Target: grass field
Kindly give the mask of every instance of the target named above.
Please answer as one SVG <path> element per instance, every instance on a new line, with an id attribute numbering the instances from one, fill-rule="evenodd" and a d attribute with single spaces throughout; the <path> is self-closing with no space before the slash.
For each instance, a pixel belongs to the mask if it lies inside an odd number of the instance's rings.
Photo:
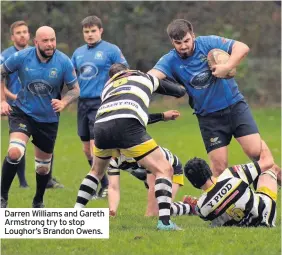
<path id="1" fill-rule="evenodd" d="M 281 191 L 278 197 L 277 227 L 272 229 L 260 228 L 210 228 L 208 223 L 198 218 L 185 216 L 172 218 L 175 222 L 186 230 L 179 232 L 156 232 L 156 218 L 144 218 L 144 213 L 146 201 L 146 191 L 143 184 L 125 172 L 121 176 L 121 202 L 117 218 L 110 219 L 110 240 L 100 240 L 16 240 L 1 240 L 1 247 L 2 255 L 59 255 L 63 254 L 84 255 L 104 255 L 108 254 L 112 255 L 159 254 L 163 255 L 188 254 L 226 254 L 230 255 L 247 254 L 254 255 L 259 254 L 268 255 L 281 254 Z M 76 114 L 71 112 L 64 112 L 61 117 L 60 127 L 55 152 L 54 175 L 66 186 L 62 190 L 47 190 L 45 197 L 46 207 L 61 208 L 73 207 L 79 186 L 89 169 L 88 165 L 83 153 L 79 138 L 76 134 Z M 196 119 L 188 108 L 180 108 L 182 116 L 176 121 L 154 124 L 147 129 L 159 144 L 170 149 L 174 153 L 185 163 L 190 157 L 197 156 L 207 159 L 205 151 L 200 135 Z M 281 165 L 281 109 L 252 110 L 262 135 L 271 149 L 277 163 Z M 9 207 L 30 207 L 35 188 L 34 160 L 32 143 L 30 143 L 27 150 L 27 169 L 26 174 L 30 189 L 21 190 L 16 177 L 10 192 Z M 233 141 L 230 147 L 229 154 L 230 165 L 248 162 L 237 143 Z M 2 123 L 2 135 L 1 152 L 2 160 L 6 153 L 8 142 L 8 129 L 7 122 L 5 119 Z M 176 200 L 180 200 L 184 194 L 200 195 L 199 191 L 195 189 L 186 181 L 184 187 L 180 189 Z M 91 201 L 87 207 L 107 207 L 107 200 Z M 151 112 L 158 112 L 157 107 Z"/>

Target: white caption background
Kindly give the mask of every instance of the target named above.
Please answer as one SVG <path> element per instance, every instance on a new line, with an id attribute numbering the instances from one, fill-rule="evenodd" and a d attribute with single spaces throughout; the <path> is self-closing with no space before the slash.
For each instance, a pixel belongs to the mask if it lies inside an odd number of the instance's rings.
<path id="1" fill-rule="evenodd" d="M 0 208 L 0 238 L 5 239 L 83 239 L 91 239 L 96 238 L 101 239 L 105 239 L 109 238 L 109 208 L 84 208 L 80 209 L 74 208 L 43 208 L 39 209 L 27 208 Z"/>

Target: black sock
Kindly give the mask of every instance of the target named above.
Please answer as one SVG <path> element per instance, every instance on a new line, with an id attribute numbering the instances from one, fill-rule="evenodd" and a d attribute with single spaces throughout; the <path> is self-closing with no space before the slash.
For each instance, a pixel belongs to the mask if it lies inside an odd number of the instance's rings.
<path id="1" fill-rule="evenodd" d="M 25 155 L 24 155 L 18 165 L 17 174 L 19 179 L 20 185 L 21 186 L 26 186 L 28 185 L 25 177 Z"/>
<path id="2" fill-rule="evenodd" d="M 1 186 L 1 195 L 4 199 L 8 200 L 8 193 L 11 186 L 13 180 L 17 172 L 18 166 L 18 164 L 13 164 L 7 161 L 7 157 L 5 157 L 2 167 Z"/>
<path id="3" fill-rule="evenodd" d="M 109 183 L 108 179 L 107 174 L 104 174 L 103 178 L 100 180 L 101 186 L 101 188 L 105 188 L 108 187 Z"/>
<path id="4" fill-rule="evenodd" d="M 49 173 L 46 175 L 41 175 L 36 172 L 36 193 L 34 198 L 33 201 L 35 203 L 43 202 L 43 198 L 49 178 Z"/>

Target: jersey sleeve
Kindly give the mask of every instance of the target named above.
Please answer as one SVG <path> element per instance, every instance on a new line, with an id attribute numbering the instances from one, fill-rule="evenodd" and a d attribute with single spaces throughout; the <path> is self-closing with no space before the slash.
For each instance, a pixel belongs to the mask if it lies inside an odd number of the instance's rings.
<path id="1" fill-rule="evenodd" d="M 155 69 L 161 72 L 167 76 L 167 77 L 171 77 L 172 78 L 173 76 L 171 67 L 170 62 L 170 57 L 171 53 L 169 53 L 165 55 L 161 58 L 159 60 L 153 68 L 154 69 Z"/>
<path id="2" fill-rule="evenodd" d="M 119 165 L 119 161 L 118 158 L 112 158 L 110 161 L 108 168 L 108 175 L 111 176 L 120 175 Z"/>
<path id="3" fill-rule="evenodd" d="M 127 66 L 128 66 L 128 64 L 123 54 L 119 48 L 120 47 L 115 46 L 113 50 L 112 57 L 112 64 L 119 63 L 123 64 Z"/>
<path id="4" fill-rule="evenodd" d="M 77 80 L 77 78 L 75 70 L 73 65 L 70 59 L 68 58 L 66 58 L 65 63 L 64 80 L 65 85 L 66 84 L 69 89 L 73 88 L 74 85 Z"/>
<path id="5" fill-rule="evenodd" d="M 75 56 L 76 55 L 75 52 L 74 52 L 71 58 L 71 61 L 75 69 L 76 70 L 77 70 L 77 66 Z"/>
<path id="6" fill-rule="evenodd" d="M 209 36 L 202 36 L 201 35 L 200 40 L 202 40 L 202 44 L 207 48 L 207 52 L 213 49 L 217 48 L 222 50 L 230 54 L 231 54 L 232 50 L 232 47 L 235 42 L 234 40 L 219 36 L 215 35 L 211 35 Z"/>
<path id="7" fill-rule="evenodd" d="M 22 52 L 16 52 L 4 61 L 3 65 L 5 69 L 8 73 L 12 73 L 18 70 L 20 67 L 26 55 Z"/>
<path id="8" fill-rule="evenodd" d="M 254 180 L 260 175 L 261 171 L 261 170 L 257 162 L 253 162 L 251 163 L 238 165 L 232 166 L 234 167 L 229 168 L 234 177 L 238 177 L 244 181 L 245 182 L 249 184 L 253 183 Z"/>

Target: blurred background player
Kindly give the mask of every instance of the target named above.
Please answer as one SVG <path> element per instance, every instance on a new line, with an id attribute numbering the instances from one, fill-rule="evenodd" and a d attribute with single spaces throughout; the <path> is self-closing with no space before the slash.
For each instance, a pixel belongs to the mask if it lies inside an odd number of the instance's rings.
<path id="1" fill-rule="evenodd" d="M 9 190 L 17 170 L 19 162 L 25 153 L 27 143 L 32 135 L 35 153 L 36 187 L 36 193 L 33 199 L 32 208 L 40 208 L 44 207 L 43 198 L 49 177 L 52 155 L 58 131 L 59 113 L 69 104 L 79 96 L 79 87 L 73 65 L 70 59 L 64 54 L 56 49 L 56 37 L 55 32 L 51 27 L 43 26 L 37 29 L 34 41 L 35 47 L 28 48 L 15 53 L 4 62 L 1 66 L 1 114 L 9 116 L 10 139 L 7 156 L 5 157 L 2 168 L 1 185 L 1 208 L 7 207 Z M 19 92 L 13 106 L 8 105 L 4 92 L 4 78 L 9 74 L 17 71 L 22 84 L 22 88 Z M 68 90 L 65 95 L 61 98 L 62 84 L 66 84 Z"/>
<path id="2" fill-rule="evenodd" d="M 107 169 L 112 156 L 117 156 L 118 151 L 127 157 L 131 157 L 135 159 L 137 163 L 150 171 L 156 176 L 155 187 L 155 194 L 159 207 L 159 218 L 157 226 L 157 230 L 180 230 L 180 228 L 170 220 L 170 212 L 172 192 L 172 167 L 166 159 L 156 143 L 145 130 L 148 122 L 148 109 L 153 93 L 158 93 L 177 97 L 181 97 L 185 95 L 185 91 L 182 87 L 141 72 L 137 70 L 129 70 L 128 67 L 122 64 L 115 64 L 110 67 L 109 75 L 111 78 L 104 87 L 102 94 L 102 103 L 97 113 L 94 130 L 95 136 L 95 142 L 94 153 L 95 159 L 89 174 L 85 177 L 80 186 L 75 206 L 75 208 L 84 208 L 92 196 L 92 192 L 97 190 L 97 185 Z"/>
<path id="3" fill-rule="evenodd" d="M 188 161 L 184 168 L 185 175 L 194 187 L 198 189 L 202 189 L 204 192 L 197 201 L 197 206 L 191 205 L 203 220 L 211 221 L 211 226 L 261 226 L 274 227 L 276 218 L 277 182 L 277 175 L 282 171 L 274 163 L 271 153 L 263 140 L 262 143 L 262 149 L 259 160 L 252 163 L 237 165 L 228 168 L 217 178 L 213 176 L 209 166 L 203 159 L 197 158 Z M 250 188 L 250 184 L 258 177 L 257 188 L 255 192 Z M 189 204 L 192 200 L 188 201 L 186 197 L 183 201 Z"/>
<path id="4" fill-rule="evenodd" d="M 108 73 L 111 65 L 117 63 L 122 63 L 128 65 L 120 49 L 115 45 L 105 41 L 102 38 L 103 28 L 101 19 L 96 16 L 88 16 L 81 22 L 84 41 L 87 43 L 75 50 L 72 57 L 72 61 L 77 72 L 80 89 L 80 96 L 78 102 L 77 118 L 78 134 L 83 144 L 83 150 L 90 166 L 93 164 L 93 149 L 95 140 L 94 135 L 94 124 L 97 111 L 101 104 L 101 93 L 106 82 L 109 78 Z M 101 187 L 97 195 L 99 197 L 106 197 L 108 190 L 108 179 L 106 173 L 100 182 Z"/>
<path id="5" fill-rule="evenodd" d="M 29 47 L 28 43 L 30 38 L 29 28 L 25 21 L 15 21 L 10 27 L 10 33 L 11 39 L 14 45 L 6 49 L 1 53 L 1 58 L 0 60 L 1 64 L 6 60 L 13 54 L 16 52 Z M 6 77 L 5 92 L 9 105 L 12 105 L 17 96 L 18 93 L 22 87 L 21 83 L 18 77 L 18 73 L 16 72 L 11 74 Z M 28 186 L 25 176 L 25 155 L 24 155 L 18 165 L 17 173 L 21 189 L 22 188 L 27 188 Z"/>

